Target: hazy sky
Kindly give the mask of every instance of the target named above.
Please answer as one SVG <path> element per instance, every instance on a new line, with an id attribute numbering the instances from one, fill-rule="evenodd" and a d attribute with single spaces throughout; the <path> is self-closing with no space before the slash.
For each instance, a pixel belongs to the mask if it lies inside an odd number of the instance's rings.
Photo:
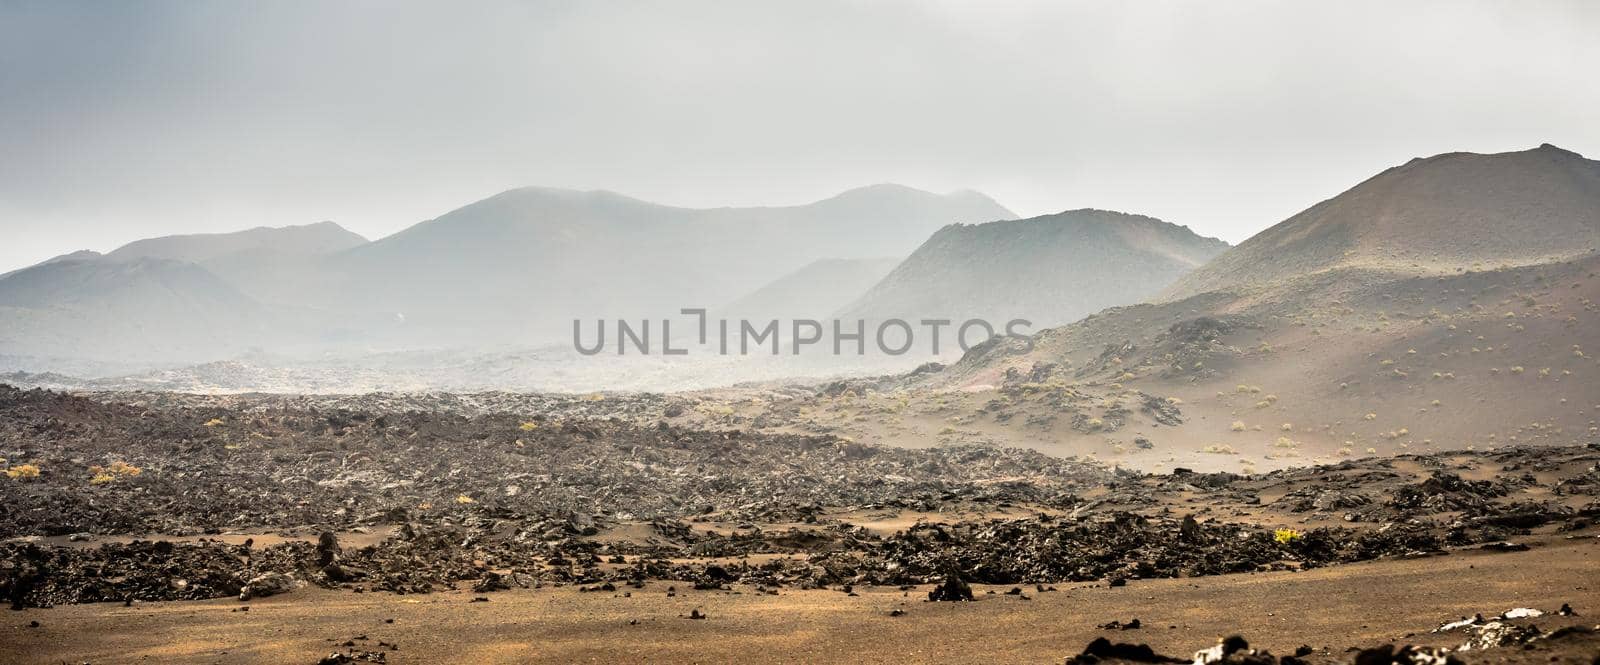
<path id="1" fill-rule="evenodd" d="M 1496 152 L 1550 143 L 1600 157 L 1600 2 L 1103 2 L 597 2 L 461 3 L 139 2 L 89 3 L 0 1 L 0 272 L 78 248 L 106 250 L 138 237 L 332 220 L 374 238 L 516 185 L 604 188 L 663 203 L 696 206 L 802 203 L 865 184 L 893 181 L 931 190 L 980 189 L 1024 216 L 1088 206 L 1149 214 L 1234 242 L 1410 157 L 1457 150 Z"/>

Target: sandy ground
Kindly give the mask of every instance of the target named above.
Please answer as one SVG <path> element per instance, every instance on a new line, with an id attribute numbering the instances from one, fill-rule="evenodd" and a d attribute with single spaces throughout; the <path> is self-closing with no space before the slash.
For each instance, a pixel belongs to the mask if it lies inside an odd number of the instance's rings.
<path id="1" fill-rule="evenodd" d="M 469 591 L 409 596 L 309 589 L 244 604 L 231 600 L 74 606 L 0 614 L 0 663 L 313 663 L 357 636 L 357 648 L 386 651 L 390 663 L 632 662 L 1059 662 L 1101 633 L 1096 624 L 1139 617 L 1148 628 L 1114 633 L 1113 639 L 1150 643 L 1160 651 L 1186 654 L 1234 631 L 1280 654 L 1302 644 L 1335 649 L 1395 641 L 1450 644 L 1426 632 L 1441 622 L 1480 612 L 1491 615 L 1520 605 L 1552 610 L 1566 601 L 1586 616 L 1600 616 L 1600 541 L 1592 539 L 1550 539 L 1527 552 L 1506 554 L 1466 551 L 1440 557 L 1372 562 L 1306 571 L 1141 581 L 1120 588 L 1062 586 L 1060 592 L 1028 592 L 1029 601 L 981 586 L 977 603 L 924 603 L 925 590 L 864 589 L 854 598 L 838 591 L 786 591 L 778 596 L 685 590 L 670 598 L 664 582 L 631 593 L 580 593 L 574 588 L 519 590 L 488 595 L 490 602 L 474 603 Z M 695 608 L 710 616 L 703 621 L 685 618 Z M 378 646 L 379 641 L 399 644 L 395 652 Z"/>

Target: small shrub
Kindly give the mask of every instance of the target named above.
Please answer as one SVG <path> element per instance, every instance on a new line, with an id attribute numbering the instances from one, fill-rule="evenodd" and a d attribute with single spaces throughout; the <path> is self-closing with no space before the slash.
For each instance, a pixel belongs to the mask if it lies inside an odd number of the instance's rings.
<path id="1" fill-rule="evenodd" d="M 10 468 L 5 471 L 7 477 L 12 479 L 25 480 L 38 478 L 40 475 L 40 468 L 32 464 L 22 464 Z"/>
<path id="2" fill-rule="evenodd" d="M 1292 529 L 1284 528 L 1275 530 L 1274 535 L 1274 539 L 1277 543 L 1286 545 L 1300 540 L 1304 535 L 1300 532 Z"/>
<path id="3" fill-rule="evenodd" d="M 112 483 L 120 478 L 136 476 L 142 474 L 142 469 L 138 467 L 119 460 L 107 467 L 102 467 L 98 465 L 92 466 L 89 469 L 92 475 L 90 485 L 100 485 Z"/>

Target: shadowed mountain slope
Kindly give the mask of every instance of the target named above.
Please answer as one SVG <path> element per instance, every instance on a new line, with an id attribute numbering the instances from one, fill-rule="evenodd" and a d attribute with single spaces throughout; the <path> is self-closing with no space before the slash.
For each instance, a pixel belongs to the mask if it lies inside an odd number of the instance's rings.
<path id="1" fill-rule="evenodd" d="M 1145 216 L 1085 209 L 1021 220 L 949 226 L 936 233 L 899 266 L 843 312 L 842 318 L 905 319 L 980 317 L 999 323 L 1013 317 L 1031 320 L 1036 327 L 1066 323 L 1107 307 L 1141 302 L 1226 248 L 1225 242 L 1196 235 L 1189 229 Z"/>

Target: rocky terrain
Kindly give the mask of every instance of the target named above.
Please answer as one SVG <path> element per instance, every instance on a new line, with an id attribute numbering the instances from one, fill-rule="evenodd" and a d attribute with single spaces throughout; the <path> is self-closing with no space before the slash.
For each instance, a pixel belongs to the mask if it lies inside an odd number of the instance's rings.
<path id="1" fill-rule="evenodd" d="M 500 661 L 726 660 L 762 650 L 775 660 L 1330 663 L 1594 662 L 1600 589 L 1592 583 L 1600 514 L 1599 259 L 1588 242 L 1592 161 L 1546 146 L 1508 155 L 1444 155 L 1397 167 L 1232 249 L 1155 220 L 1093 211 L 945 229 L 857 301 L 922 307 L 1098 307 L 1145 298 L 1220 250 L 1221 254 L 1150 303 L 1112 306 L 1027 337 L 1002 336 L 908 371 L 860 362 L 833 374 L 782 359 L 603 358 L 584 368 L 529 350 L 384 352 L 302 366 L 274 354 L 97 380 L 34 371 L 4 374 L 0 398 L 0 591 L 19 616 L 0 631 L 39 662 L 161 660 L 212 662 L 233 657 L 313 662 Z M 86 279 L 108 313 L 154 291 L 241 326 L 276 314 L 227 315 L 225 301 L 250 297 L 217 278 L 195 293 L 193 260 L 150 256 L 122 262 L 71 256 L 0 279 L 9 307 L 39 308 Z M 392 248 L 462 225 L 504 240 L 560 219 L 625 225 L 658 209 L 609 194 L 518 190 L 426 224 Z M 1131 264 L 1143 280 L 1111 279 L 1140 293 L 1098 287 L 1083 303 L 1057 297 Z M 830 207 L 922 195 L 880 188 L 816 205 Z M 678 211 L 684 224 L 733 224 L 731 213 Z M 692 388 L 640 393 L 677 372 L 699 376 Z M 762 219 L 781 235 L 810 212 L 788 210 Z M 1493 244 L 1445 235 L 1452 219 Z M 186 631 L 210 637 L 151 644 L 152 636 Z M 1478 227 L 1504 221 L 1524 232 L 1496 235 Z M 879 269 L 858 260 L 842 283 Z M 1051 283 L 1065 265 L 1091 272 Z"/>
<path id="2" fill-rule="evenodd" d="M 668 595 L 914 592 L 933 601 L 997 595 L 1032 599 L 1086 584 L 1113 589 L 1148 580 L 1270 571 L 1303 571 L 1364 561 L 1407 561 L 1465 552 L 1514 556 L 1532 543 L 1593 543 L 1600 510 L 1600 446 L 1521 447 L 1350 460 L 1337 464 L 1250 475 L 1180 471 L 1151 475 L 1019 449 L 955 445 L 918 449 L 882 447 L 833 436 L 690 428 L 670 423 L 682 404 L 607 404 L 605 396 L 543 401 L 527 397 L 459 396 L 454 404 L 403 397 L 325 398 L 102 395 L 96 399 L 45 391 L 0 388 L 0 450 L 7 476 L 0 480 L 0 574 L 7 599 L 17 607 L 306 595 L 310 588 L 402 595 L 463 593 L 491 600 L 502 590 L 576 589 L 613 597 L 671 585 Z"/>

